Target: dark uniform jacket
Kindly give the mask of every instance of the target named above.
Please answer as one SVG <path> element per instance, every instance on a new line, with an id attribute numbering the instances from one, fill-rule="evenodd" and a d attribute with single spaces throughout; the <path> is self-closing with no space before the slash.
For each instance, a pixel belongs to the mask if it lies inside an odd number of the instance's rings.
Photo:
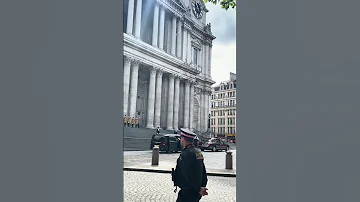
<path id="1" fill-rule="evenodd" d="M 201 187 L 206 187 L 208 181 L 205 166 L 203 161 L 204 159 L 202 154 L 200 150 L 196 148 L 192 144 L 183 149 L 177 161 L 176 169 L 173 172 L 173 176 L 174 186 L 178 186 L 183 190 L 193 191 L 199 193 Z"/>

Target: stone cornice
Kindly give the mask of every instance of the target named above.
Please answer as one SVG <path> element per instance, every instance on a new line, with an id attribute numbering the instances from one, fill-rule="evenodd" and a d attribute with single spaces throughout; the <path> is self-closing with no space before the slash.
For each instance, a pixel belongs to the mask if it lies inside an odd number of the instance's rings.
<path id="1" fill-rule="evenodd" d="M 211 86 L 212 85 L 216 83 L 215 81 L 214 81 L 210 78 L 198 75 L 197 75 L 196 79 L 201 82 L 205 84 L 206 85 L 207 84 Z"/>
<path id="2" fill-rule="evenodd" d="M 201 72 L 187 64 L 183 61 L 178 58 L 171 55 L 159 49 L 139 40 L 125 33 L 124 34 L 124 48 L 127 47 L 133 49 L 153 58 L 155 59 L 150 61 L 149 60 L 145 60 L 139 56 L 130 53 L 125 50 L 124 51 L 124 55 L 141 61 L 143 63 L 156 67 L 161 67 L 161 65 L 157 64 L 156 61 L 157 60 L 161 61 L 186 72 L 187 72 L 192 75 L 197 75 Z M 178 72 L 174 72 L 168 71 L 167 72 L 172 73 L 176 73 Z"/>
<path id="3" fill-rule="evenodd" d="M 186 12 L 185 8 L 178 4 L 172 0 L 157 0 L 157 3 L 162 6 L 169 11 L 174 14 L 178 17 L 182 17 L 184 12 Z"/>

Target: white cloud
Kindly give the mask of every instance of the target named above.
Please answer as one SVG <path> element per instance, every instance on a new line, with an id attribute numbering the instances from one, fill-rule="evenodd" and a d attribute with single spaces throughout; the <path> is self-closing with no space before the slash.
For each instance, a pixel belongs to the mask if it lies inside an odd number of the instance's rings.
<path id="1" fill-rule="evenodd" d="M 216 38 L 213 42 L 212 53 L 212 61 L 211 65 L 212 69 L 211 72 L 212 78 L 217 84 L 223 81 L 228 80 L 230 76 L 230 72 L 236 73 L 236 9 L 230 9 L 228 10 L 222 9 L 220 5 L 215 5 L 208 3 L 206 5 L 209 11 L 206 17 L 207 23 L 211 23 L 212 30 L 213 34 Z"/>
<path id="2" fill-rule="evenodd" d="M 235 41 L 234 43 L 226 44 L 214 44 L 212 48 L 212 53 L 211 72 L 212 78 L 217 84 L 223 81 L 228 80 L 230 76 L 230 72 L 236 73 L 236 46 Z"/>

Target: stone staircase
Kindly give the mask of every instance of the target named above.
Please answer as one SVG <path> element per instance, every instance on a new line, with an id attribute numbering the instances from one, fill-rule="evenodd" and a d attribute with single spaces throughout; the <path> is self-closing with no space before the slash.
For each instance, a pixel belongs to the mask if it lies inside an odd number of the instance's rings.
<path id="1" fill-rule="evenodd" d="M 124 127 L 124 151 L 140 151 L 149 150 L 150 148 L 151 139 L 154 134 L 156 134 L 156 129 L 140 128 Z M 160 129 L 160 133 L 163 134 L 172 134 L 175 132 L 173 131 Z"/>

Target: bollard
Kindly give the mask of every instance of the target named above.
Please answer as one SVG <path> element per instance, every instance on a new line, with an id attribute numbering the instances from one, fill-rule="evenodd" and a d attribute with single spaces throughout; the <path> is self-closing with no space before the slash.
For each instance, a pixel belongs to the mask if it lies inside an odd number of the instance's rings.
<path id="1" fill-rule="evenodd" d="M 233 169 L 232 152 L 231 151 L 227 151 L 226 154 L 226 168 L 224 169 Z"/>
<path id="2" fill-rule="evenodd" d="M 159 165 L 159 145 L 154 145 L 152 153 L 152 166 L 157 165 Z"/>

